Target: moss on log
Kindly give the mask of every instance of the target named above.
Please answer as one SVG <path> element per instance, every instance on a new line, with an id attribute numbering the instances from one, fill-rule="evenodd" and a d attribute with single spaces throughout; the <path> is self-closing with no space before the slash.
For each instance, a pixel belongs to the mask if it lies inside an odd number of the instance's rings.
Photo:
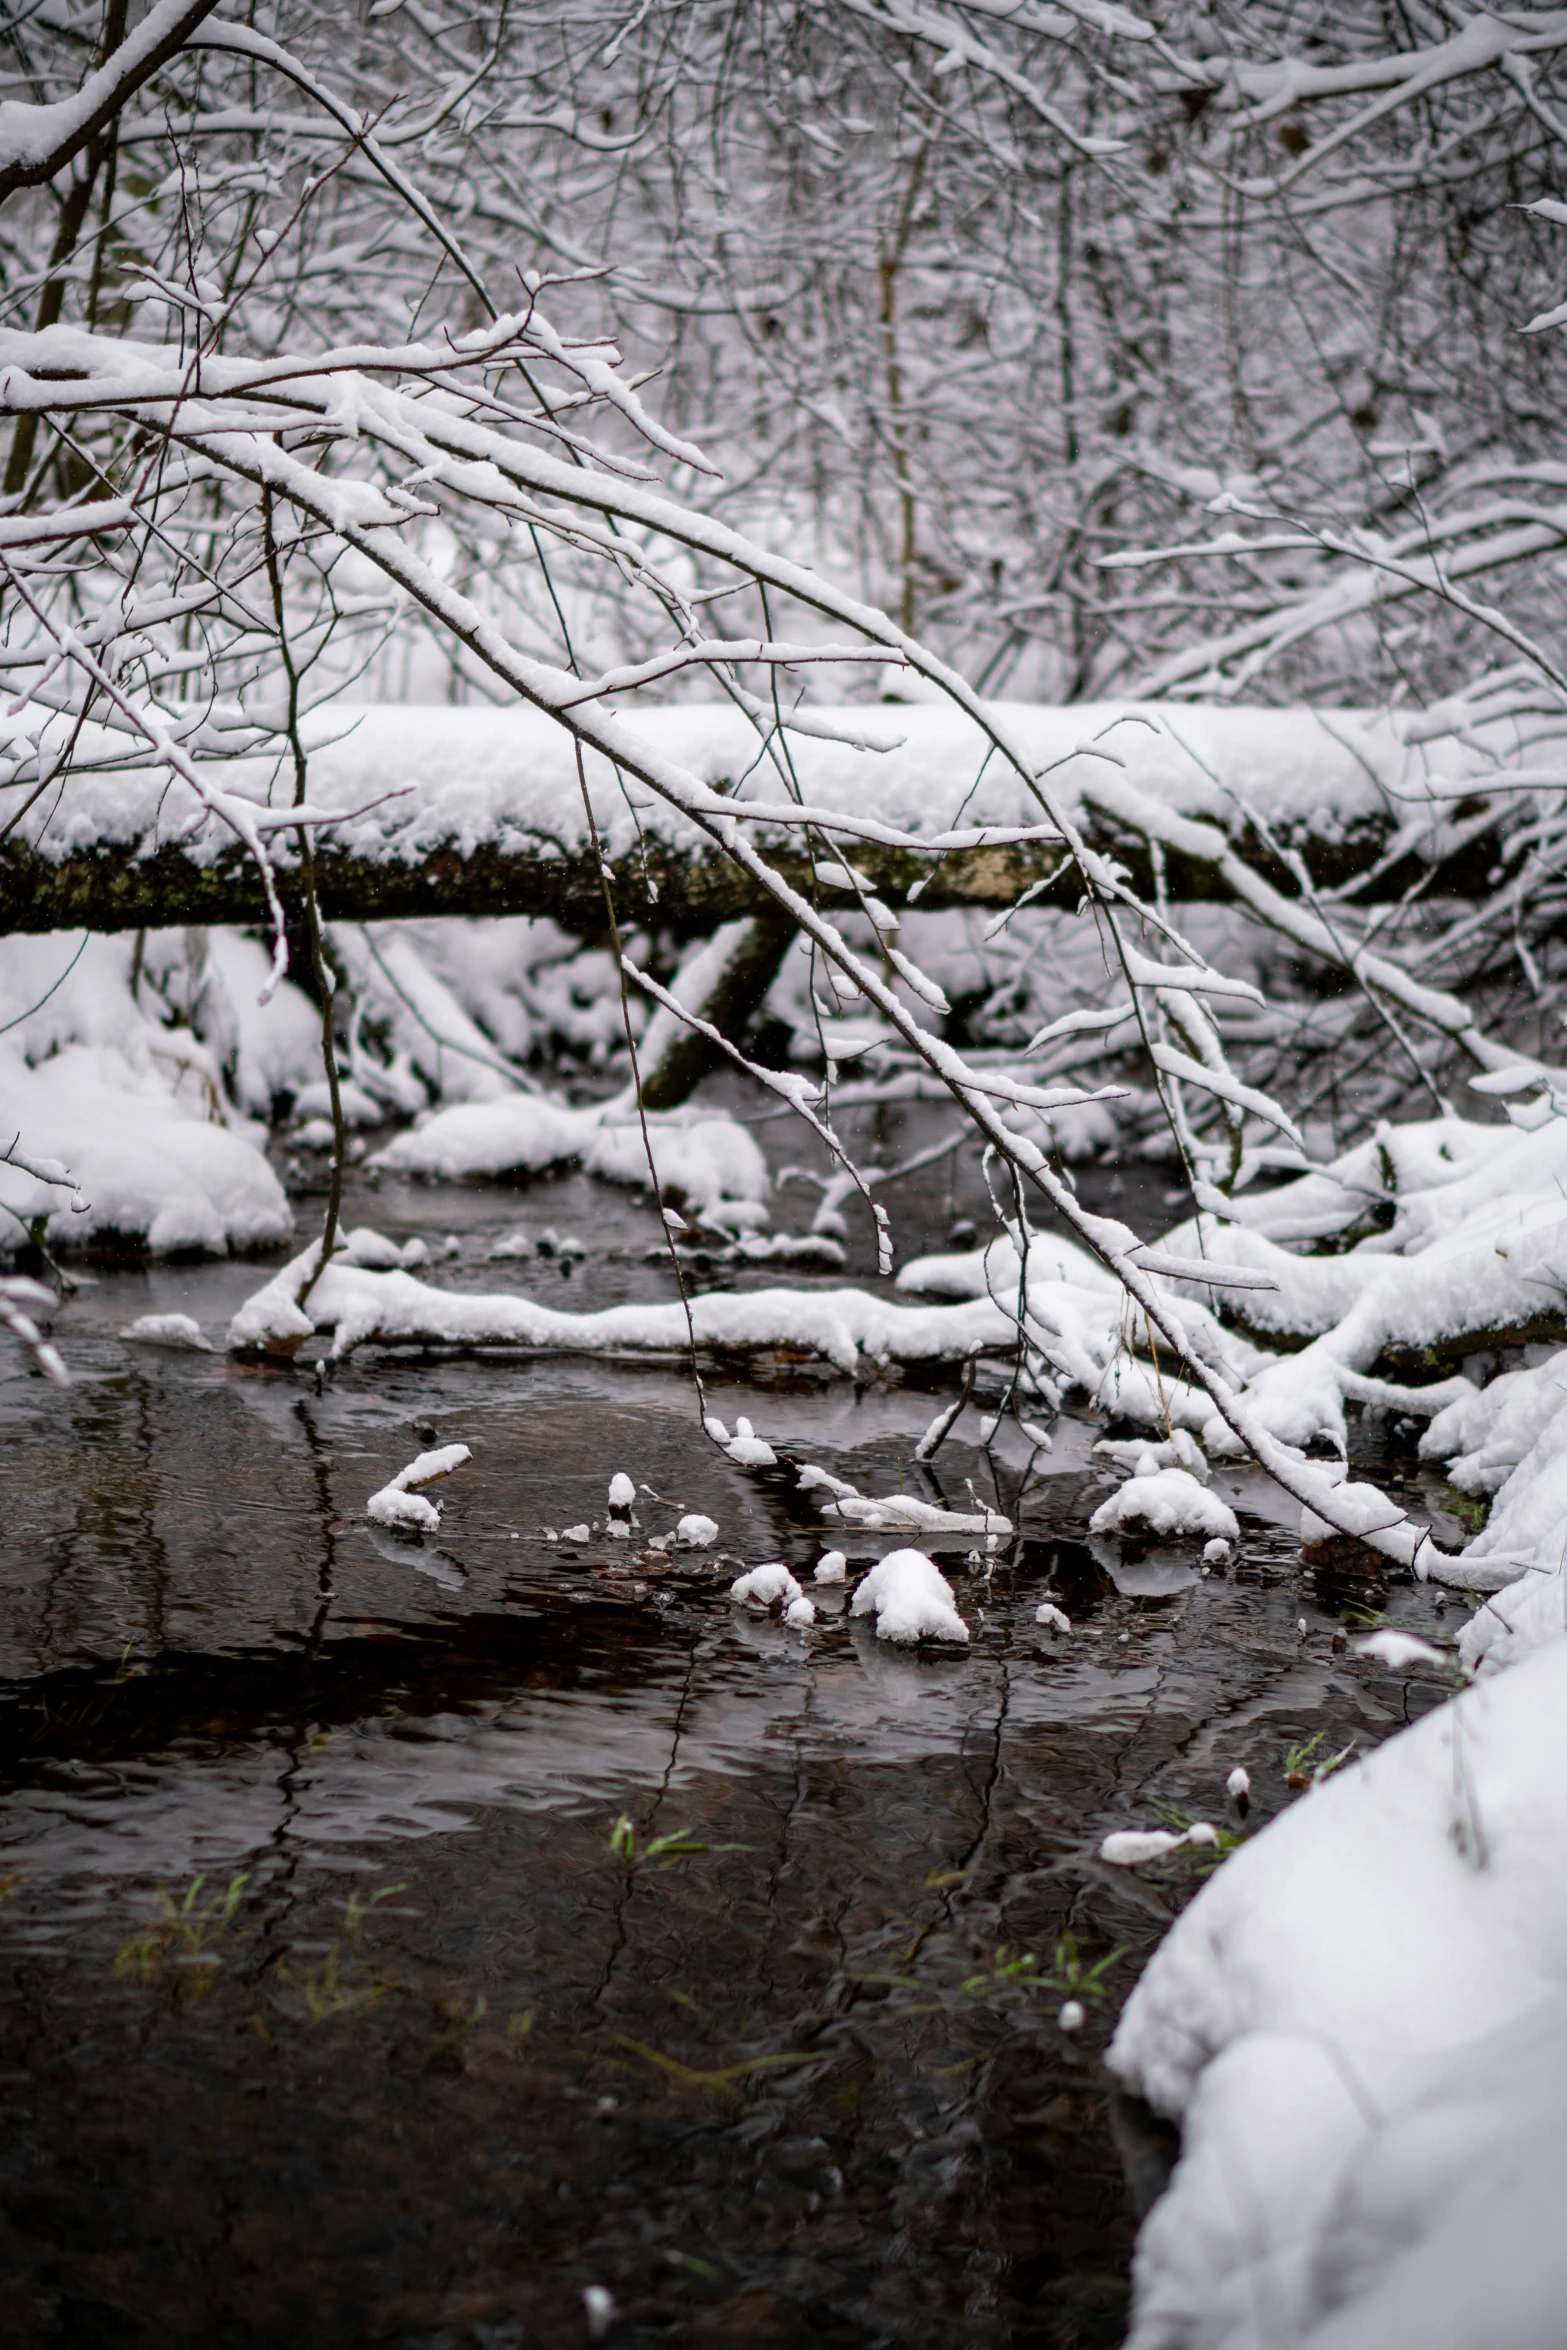
<path id="1" fill-rule="evenodd" d="M 199 863 L 172 845 L 142 856 L 131 846 L 98 845 L 52 860 L 14 839 L 0 846 L 0 930 L 30 932 L 87 928 L 104 931 L 196 924 L 254 924 L 265 920 L 265 899 L 254 867 L 237 847 Z M 457 915 L 549 915 L 573 932 L 595 934 L 604 927 L 603 882 L 595 859 L 541 842 L 535 850 L 451 842 L 430 848 L 416 861 L 368 858 L 333 849 L 328 835 L 317 849 L 318 894 L 328 919 L 367 920 Z M 773 903 L 742 870 L 714 850 L 676 848 L 649 837 L 645 847 L 614 861 L 618 915 L 633 924 L 651 921 L 690 936 L 765 910 Z M 986 848 L 939 858 L 851 842 L 847 851 L 878 895 L 899 906 L 921 880 L 920 909 L 1003 908 L 1062 863 L 1058 847 Z M 1366 823 L 1330 839 L 1307 836 L 1298 842 L 1316 886 L 1337 887 L 1372 869 L 1387 845 L 1386 828 Z M 1496 844 L 1473 840 L 1437 875 L 1437 887 L 1461 896 L 1483 892 Z M 827 906 L 853 904 L 853 896 L 814 883 L 810 858 L 792 841 L 767 845 L 774 866 L 792 886 Z M 1117 828 L 1092 824 L 1093 845 L 1119 858 L 1144 893 L 1153 887 L 1145 843 Z M 1208 866 L 1171 857 L 1165 882 L 1177 901 L 1219 900 L 1228 895 Z M 1243 833 L 1231 843 L 1285 896 L 1298 894 L 1294 877 L 1258 840 Z M 1377 876 L 1377 900 L 1397 898 L 1423 868 L 1407 857 Z M 1069 866 L 1036 903 L 1076 904 L 1082 884 Z"/>

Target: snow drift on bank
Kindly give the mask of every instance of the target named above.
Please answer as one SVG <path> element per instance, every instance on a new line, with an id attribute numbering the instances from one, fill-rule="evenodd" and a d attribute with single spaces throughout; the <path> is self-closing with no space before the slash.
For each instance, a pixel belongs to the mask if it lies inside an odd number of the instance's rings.
<path id="1" fill-rule="evenodd" d="M 1144 2224 L 1135 2264 L 1136 2303 L 1128 2350 L 1479 2350 L 1554 2350 L 1567 2300 L 1567 2243 L 1558 2221 L 1567 2090 L 1567 1871 L 1562 1864 L 1562 1786 L 1567 1780 L 1567 1640 L 1476 1686 L 1305 1797 L 1221 1868 L 1177 1922 L 1130 1999 L 1109 2055 L 1113 2070 L 1183 2127 L 1183 2151 L 1170 2188 Z"/>

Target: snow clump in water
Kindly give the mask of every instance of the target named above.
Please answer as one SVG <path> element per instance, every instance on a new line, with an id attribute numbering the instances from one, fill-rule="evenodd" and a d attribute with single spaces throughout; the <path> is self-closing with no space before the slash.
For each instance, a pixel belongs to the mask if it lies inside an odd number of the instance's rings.
<path id="1" fill-rule="evenodd" d="M 1156 1466 L 1152 1448 L 1146 1448 L 1137 1471 L 1092 1514 L 1089 1530 L 1093 1535 L 1129 1534 L 1165 1540 L 1194 1536 L 1237 1541 L 1240 1527 L 1232 1511 L 1184 1468 Z"/>
<path id="2" fill-rule="evenodd" d="M 931 1558 L 919 1551 L 905 1548 L 885 1556 L 858 1585 L 851 1605 L 853 1615 L 875 1613 L 877 1637 L 903 1645 L 930 1639 L 967 1645 L 971 1635 L 956 1608 L 952 1589 Z"/>
<path id="3" fill-rule="evenodd" d="M 459 1443 L 420 1454 L 367 1502 L 367 1515 L 376 1523 L 401 1531 L 434 1531 L 440 1523 L 440 1507 L 411 1489 L 447 1475 L 471 1459 L 470 1447 Z"/>
<path id="4" fill-rule="evenodd" d="M 122 1330 L 119 1336 L 128 1341 L 186 1351 L 214 1351 L 212 1345 L 192 1318 L 182 1313 L 144 1315 Z"/>
<path id="5" fill-rule="evenodd" d="M 716 1521 L 700 1513 L 688 1513 L 679 1519 L 675 1532 L 677 1543 L 686 1548 L 708 1548 L 717 1538 L 719 1529 Z"/>
<path id="6" fill-rule="evenodd" d="M 837 1584 L 845 1582 L 847 1567 L 846 1555 L 837 1549 L 825 1553 L 814 1569 L 814 1581 L 824 1584 Z"/>
<path id="7" fill-rule="evenodd" d="M 732 1583 L 729 1596 L 734 1603 L 775 1613 L 793 1605 L 803 1597 L 800 1585 L 787 1566 L 780 1562 L 767 1562 L 743 1574 Z"/>

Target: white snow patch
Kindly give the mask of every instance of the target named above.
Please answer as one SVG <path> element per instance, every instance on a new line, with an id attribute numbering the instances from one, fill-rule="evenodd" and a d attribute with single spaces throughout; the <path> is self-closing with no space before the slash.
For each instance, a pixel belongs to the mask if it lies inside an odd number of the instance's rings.
<path id="1" fill-rule="evenodd" d="M 834 1550 L 824 1554 L 814 1568 L 814 1581 L 824 1584 L 840 1584 L 846 1579 L 847 1563 L 844 1552 Z"/>
<path id="2" fill-rule="evenodd" d="M 1165 1467 L 1134 1475 L 1102 1503 L 1090 1519 L 1090 1532 L 1097 1535 L 1132 1534 L 1160 1541 L 1196 1536 L 1237 1541 L 1240 1532 L 1233 1512 L 1186 1469 Z"/>
<path id="3" fill-rule="evenodd" d="M 702 1513 L 687 1513 L 680 1518 L 675 1529 L 676 1540 L 683 1548 L 708 1548 L 716 1541 L 719 1530 L 717 1522 Z"/>
<path id="4" fill-rule="evenodd" d="M 412 1489 L 448 1475 L 472 1458 L 468 1445 L 457 1443 L 420 1454 L 379 1491 L 371 1496 L 366 1506 L 369 1518 L 382 1525 L 403 1530 L 432 1531 L 440 1524 L 440 1508 Z"/>
<path id="5" fill-rule="evenodd" d="M 763 1467 L 775 1465 L 778 1455 L 766 1441 L 757 1437 L 748 1418 L 737 1418 L 735 1434 L 724 1446 L 727 1456 L 738 1465 L 748 1467 Z"/>
<path id="6" fill-rule="evenodd" d="M 1169 1830 L 1119 1831 L 1105 1836 L 1099 1848 L 1099 1858 L 1114 1866 L 1135 1867 L 1183 1848 L 1187 1842 L 1185 1834 Z"/>
<path id="7" fill-rule="evenodd" d="M 1567 2294 L 1567 2241 L 1557 2221 L 1567 2091 L 1567 1871 L 1561 1864 L 1561 1787 L 1567 1780 L 1567 1641 L 1561 1640 L 1471 1688 L 1321 1786 L 1228 1859 L 1177 1922 L 1132 1994 L 1109 2056 L 1114 2072 L 1183 2126 L 1183 2151 L 1170 2188 L 1141 2231 L 1129 2350 L 1328 2350 L 1555 2343 Z"/>
<path id="8" fill-rule="evenodd" d="M 1355 1642 L 1355 1654 L 1376 1660 L 1392 1670 L 1403 1670 L 1415 1664 L 1427 1664 L 1445 1668 L 1452 1661 L 1428 1642 L 1414 1635 L 1391 1629 L 1383 1629 Z"/>
<path id="9" fill-rule="evenodd" d="M 212 1344 L 192 1317 L 177 1313 L 143 1315 L 120 1331 L 120 1336 L 125 1340 L 185 1351 L 213 1351 Z"/>
<path id="10" fill-rule="evenodd" d="M 650 1186 L 649 1149 L 661 1194 L 678 1198 L 701 1219 L 724 1229 L 748 1229 L 767 1220 L 765 1200 L 769 1182 L 764 1158 L 750 1131 L 731 1118 L 691 1107 L 646 1117 L 646 1141 L 634 1101 L 621 1094 L 606 1102 L 579 1108 L 550 1097 L 503 1091 L 494 1099 L 455 1104 L 392 1139 L 368 1163 L 389 1171 L 450 1180 L 522 1172 L 533 1173 L 575 1162 L 604 1179 L 635 1187 Z"/>
<path id="11" fill-rule="evenodd" d="M 768 1562 L 744 1573 L 731 1584 L 730 1597 L 733 1602 L 765 1612 L 776 1612 L 790 1607 L 803 1597 L 800 1585 L 787 1566 L 779 1562 Z"/>
<path id="12" fill-rule="evenodd" d="M 877 1637 L 902 1645 L 928 1640 L 967 1644 L 971 1635 L 955 1605 L 953 1590 L 932 1560 L 919 1550 L 905 1549 L 891 1553 L 872 1568 L 855 1590 L 851 1611 L 855 1616 L 875 1612 Z"/>

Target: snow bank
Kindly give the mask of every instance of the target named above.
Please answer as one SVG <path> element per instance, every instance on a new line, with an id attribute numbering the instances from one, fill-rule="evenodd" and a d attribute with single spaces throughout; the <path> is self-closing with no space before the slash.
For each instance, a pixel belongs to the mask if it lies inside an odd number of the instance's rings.
<path id="1" fill-rule="evenodd" d="M 490 1100 L 442 1109 L 380 1150 L 369 1164 L 394 1172 L 443 1179 L 540 1172 L 580 1160 L 589 1173 L 626 1186 L 649 1186 L 648 1147 L 662 1194 L 721 1227 L 736 1229 L 766 1221 L 765 1198 L 769 1185 L 765 1161 L 751 1134 L 730 1117 L 687 1109 L 647 1117 L 646 1141 L 633 1099 L 621 1094 L 609 1102 L 578 1108 L 550 1099 L 503 1092 Z"/>
<path id="2" fill-rule="evenodd" d="M 854 1616 L 875 1612 L 877 1637 L 905 1646 L 928 1640 L 967 1645 L 971 1634 L 955 1606 L 953 1590 L 932 1560 L 919 1550 L 905 1549 L 891 1553 L 872 1568 L 856 1588 L 850 1608 Z"/>
<path id="3" fill-rule="evenodd" d="M 1515 1113 L 1521 1123 L 1498 1127 L 1453 1117 L 1377 1128 L 1371 1140 L 1324 1168 L 1263 1195 L 1238 1194 L 1222 1218 L 1206 1213 L 1180 1227 L 1161 1246 L 1271 1275 L 1277 1288 L 1244 1295 L 1245 1322 L 1254 1339 L 1309 1343 L 1272 1360 L 1259 1356 L 1245 1399 L 1266 1428 L 1285 1443 L 1347 1445 L 1344 1399 L 1379 1400 L 1366 1381 L 1387 1349 L 1445 1351 L 1451 1358 L 1509 1337 L 1528 1338 L 1560 1304 L 1559 1268 L 1567 1241 L 1567 1118 L 1540 1122 L 1533 1106 Z M 1403 1410 L 1432 1413 L 1472 1392 L 1453 1380 L 1437 1388 L 1385 1391 L 1383 1399 Z M 1232 1450 L 1234 1441 L 1216 1418 L 1200 1431 L 1204 1444 Z M 1334 1254 L 1300 1253 L 1337 1242 Z"/>
<path id="4" fill-rule="evenodd" d="M 1202 1430 L 1213 1420 L 1213 1405 L 1205 1392 L 1130 1352 L 1124 1294 L 1112 1273 L 1077 1244 L 1051 1235 L 1029 1236 L 1026 1282 L 1015 1237 L 1008 1233 L 981 1249 L 916 1258 L 899 1271 L 897 1285 L 903 1292 L 947 1300 L 987 1301 L 1016 1337 L 1020 1313 L 1032 1357 L 1066 1389 L 1080 1393 L 1091 1408 L 1151 1429 Z M 1206 1307 L 1182 1293 L 1178 1311 L 1199 1354 L 1238 1387 L 1275 1358 L 1238 1331 L 1222 1327 Z"/>
<path id="5" fill-rule="evenodd" d="M 1395 2343 L 1436 2350 L 1556 2344 L 1567 2299 L 1567 2243 L 1557 2222 L 1567 2091 L 1567 1871 L 1561 1864 L 1561 1787 L 1567 1777 L 1567 1642 L 1560 1639 L 1507 1672 L 1482 1682 L 1312 1792 L 1224 1864 L 1177 1922 L 1130 1999 L 1108 2058 L 1118 2076 L 1183 2125 L 1182 2160 L 1139 2240 L 1130 2350 L 1378 2350 Z"/>
<path id="6" fill-rule="evenodd" d="M 1239 1540 L 1239 1526 L 1233 1512 L 1185 1468 L 1152 1466 L 1132 1476 L 1097 1508 L 1089 1522 L 1091 1535 L 1131 1535 L 1153 1540 L 1188 1538 Z"/>
<path id="7" fill-rule="evenodd" d="M 284 1192 L 258 1147 L 264 1135 L 230 1107 L 223 1088 L 225 1035 L 253 1096 L 265 1093 L 265 1068 L 289 1064 L 296 1002 L 274 999 L 270 1021 L 248 1020 L 249 1047 L 237 1038 L 237 1006 L 206 957 L 187 960 L 181 933 L 149 936 L 132 989 L 133 939 L 54 934 L 0 939 L 0 1040 L 0 1089 L 9 1131 L 27 1157 L 62 1160 L 77 1178 L 87 1207 L 77 1213 L 66 1194 L 11 1167 L 0 1167 L 0 1202 L 26 1220 L 46 1216 L 51 1246 L 114 1238 L 146 1246 L 156 1254 L 254 1248 L 286 1238 L 294 1223 Z M 164 1023 L 204 1005 L 211 1041 L 189 1027 Z"/>

